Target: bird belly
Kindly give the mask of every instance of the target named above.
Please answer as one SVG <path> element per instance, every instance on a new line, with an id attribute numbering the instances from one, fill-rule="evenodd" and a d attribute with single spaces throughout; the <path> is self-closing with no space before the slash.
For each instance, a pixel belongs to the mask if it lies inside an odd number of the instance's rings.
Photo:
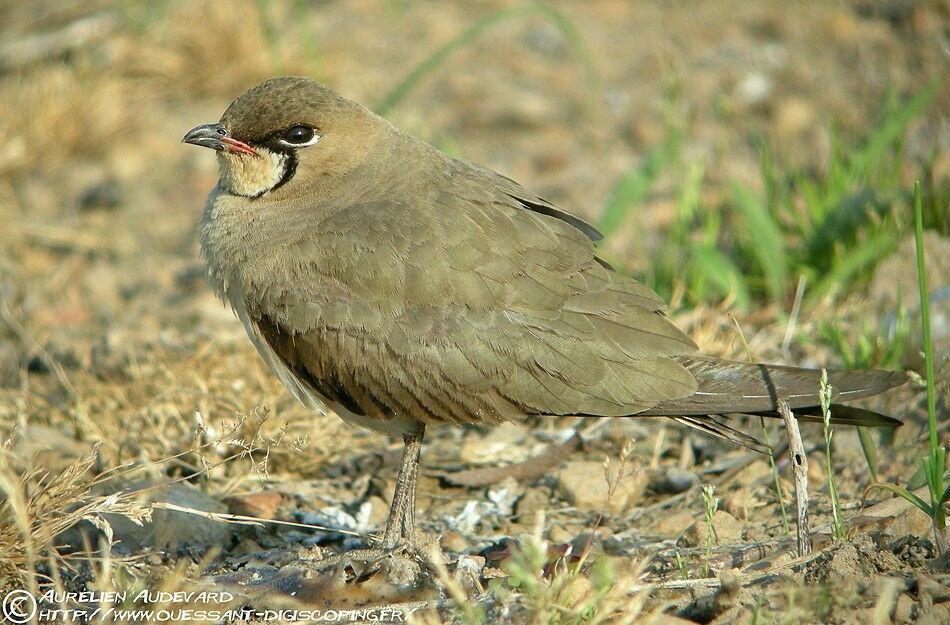
<path id="1" fill-rule="evenodd" d="M 369 417 L 352 412 L 343 405 L 327 400 L 327 405 L 346 423 L 369 429 L 382 434 L 401 435 L 418 431 L 421 423 L 405 420 L 394 416 L 384 420 Z"/>
<path id="2" fill-rule="evenodd" d="M 261 334 L 256 324 L 252 321 L 241 296 L 236 295 L 235 290 L 229 290 L 228 298 L 235 312 L 242 323 L 253 345 L 268 367 L 295 398 L 304 405 L 322 416 L 331 411 L 347 423 L 385 434 L 400 435 L 416 431 L 420 428 L 418 423 L 393 416 L 387 419 L 378 419 L 355 413 L 340 403 L 326 398 L 292 371 L 274 351 Z"/>

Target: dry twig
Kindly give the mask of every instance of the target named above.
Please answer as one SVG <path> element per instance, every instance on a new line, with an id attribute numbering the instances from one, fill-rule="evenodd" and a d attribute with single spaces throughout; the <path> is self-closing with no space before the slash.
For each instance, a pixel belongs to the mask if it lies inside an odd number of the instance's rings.
<path id="1" fill-rule="evenodd" d="M 471 469 L 438 475 L 448 483 L 455 486 L 476 487 L 481 487 L 497 483 L 506 478 L 511 477 L 520 481 L 530 481 L 544 475 L 555 467 L 580 446 L 582 439 L 579 432 L 575 432 L 566 442 L 557 445 L 553 445 L 537 456 L 524 461 L 501 466 Z"/>
<path id="2" fill-rule="evenodd" d="M 789 448 L 793 469 L 796 495 L 798 554 L 801 558 L 811 553 L 811 547 L 808 514 L 807 458 L 797 422 L 787 403 L 780 399 L 778 403 L 779 412 L 785 424 L 789 440 Z"/>

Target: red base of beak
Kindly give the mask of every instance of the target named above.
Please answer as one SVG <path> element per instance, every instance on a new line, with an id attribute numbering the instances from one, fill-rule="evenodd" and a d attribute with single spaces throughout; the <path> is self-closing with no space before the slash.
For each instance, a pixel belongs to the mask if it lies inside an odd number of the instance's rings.
<path id="1" fill-rule="evenodd" d="M 228 137 L 222 137 L 220 140 L 227 148 L 229 152 L 248 154 L 248 155 L 257 156 L 257 152 L 250 146 L 238 140 Z"/>

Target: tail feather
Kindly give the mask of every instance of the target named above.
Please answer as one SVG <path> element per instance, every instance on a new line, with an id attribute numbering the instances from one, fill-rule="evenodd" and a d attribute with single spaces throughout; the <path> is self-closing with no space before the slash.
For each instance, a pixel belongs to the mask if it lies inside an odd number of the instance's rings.
<path id="1" fill-rule="evenodd" d="M 700 417 L 673 417 L 675 421 L 697 430 L 716 437 L 725 439 L 757 452 L 769 454 L 771 450 L 765 442 L 724 422 L 724 419 L 716 415 L 707 415 Z"/>
<path id="2" fill-rule="evenodd" d="M 853 426 L 880 427 L 897 427 L 903 424 L 901 420 L 867 409 L 842 404 L 834 403 L 830 405 L 831 423 Z M 810 406 L 794 409 L 794 415 L 799 421 L 808 422 L 823 422 L 823 416 L 820 406 Z M 777 412 L 766 411 L 762 413 L 755 413 L 762 416 L 775 417 L 779 416 Z"/>
<path id="3" fill-rule="evenodd" d="M 669 416 L 674 417 L 735 414 L 749 414 L 773 417 L 778 417 L 778 401 L 783 399 L 802 421 L 820 421 L 822 416 L 819 397 L 820 370 L 696 357 L 683 357 L 680 362 L 696 377 L 698 387 L 695 393 L 687 397 L 661 402 L 641 414 L 645 416 Z M 875 370 L 828 370 L 829 384 L 832 388 L 832 423 L 850 425 L 895 427 L 901 424 L 899 420 L 865 409 L 842 405 L 838 402 L 876 395 L 906 382 L 907 376 L 903 372 Z"/>

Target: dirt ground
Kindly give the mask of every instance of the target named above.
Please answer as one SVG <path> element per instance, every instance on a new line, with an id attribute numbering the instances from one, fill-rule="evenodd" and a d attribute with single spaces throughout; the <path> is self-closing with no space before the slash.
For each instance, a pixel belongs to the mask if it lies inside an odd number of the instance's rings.
<path id="1" fill-rule="evenodd" d="M 371 1 L 302 3 L 254 2 L 0 2 L 0 433 L 5 438 L 0 473 L 0 587 L 92 590 L 214 588 L 239 592 L 241 605 L 348 606 L 401 604 L 430 607 L 453 593 L 415 581 L 413 571 L 337 570 L 332 576 L 312 574 L 313 564 L 353 546 L 384 523 L 402 443 L 347 426 L 333 416 L 314 416 L 292 399 L 258 359 L 237 320 L 209 291 L 197 252 L 195 226 L 206 195 L 218 177 L 211 154 L 178 143 L 188 128 L 217 119 L 231 99 L 263 77 L 287 72 L 312 75 L 349 97 L 373 107 L 411 69 L 475 22 L 516 3 Z M 793 475 L 782 454 L 777 467 L 791 529 L 786 531 L 767 458 L 664 422 L 628 419 L 589 424 L 562 418 L 485 429 L 436 429 L 427 433 L 418 503 L 420 526 L 440 547 L 463 592 L 486 610 L 488 622 L 525 622 L 532 609 L 530 583 L 508 588 L 509 603 L 481 590 L 511 581 L 512 540 L 542 545 L 545 580 L 584 556 L 582 580 L 556 599 L 572 610 L 603 589 L 617 609 L 595 612 L 602 620 L 666 609 L 656 621 L 823 623 L 944 623 L 950 621 L 950 563 L 937 552 L 928 517 L 882 490 L 866 490 L 872 481 L 855 431 L 836 431 L 833 465 L 848 536 L 833 540 L 820 426 L 802 426 L 809 454 L 814 557 L 795 557 Z M 704 196 L 719 198 L 733 181 L 761 188 L 759 138 L 788 166 L 819 171 L 830 157 L 832 120 L 844 136 L 860 136 L 877 122 L 889 93 L 906 98 L 946 71 L 950 45 L 950 5 L 943 1 L 741 2 L 550 2 L 585 42 L 586 53 L 540 12 L 494 26 L 449 56 L 387 114 L 394 123 L 455 154 L 486 164 L 578 215 L 595 221 L 615 185 L 674 124 L 684 130 L 683 159 L 705 166 Z M 808 338 L 823 317 L 857 324 L 893 313 L 893 301 L 862 291 L 828 299 L 802 315 L 792 342 L 783 350 L 788 307 L 768 306 L 742 316 L 713 306 L 670 311 L 675 321 L 711 354 L 745 358 L 744 339 L 756 360 L 834 366 L 836 355 Z M 604 246 L 605 257 L 636 276 L 645 273 L 673 215 L 677 170 L 671 170 Z M 868 403 L 907 422 L 878 451 L 878 479 L 906 484 L 925 452 L 926 418 L 923 389 L 914 383 Z M 912 124 L 904 145 L 902 177 L 910 185 L 923 159 L 935 155 L 934 176 L 950 176 L 950 88 L 944 79 L 929 110 Z M 546 453 L 551 464 L 531 476 L 478 486 L 455 485 L 471 469 L 524 461 Z M 706 524 L 703 485 L 713 485 L 719 507 Z M 872 281 L 872 294 L 892 291 L 889 273 Z M 601 565 L 613 571 L 610 584 L 597 585 Z M 948 277 L 938 256 L 935 279 L 947 286 Z M 785 435 L 773 424 L 769 436 L 778 447 Z M 228 514 L 276 522 L 236 523 Z M 464 612 L 443 609 L 446 623 Z"/>

